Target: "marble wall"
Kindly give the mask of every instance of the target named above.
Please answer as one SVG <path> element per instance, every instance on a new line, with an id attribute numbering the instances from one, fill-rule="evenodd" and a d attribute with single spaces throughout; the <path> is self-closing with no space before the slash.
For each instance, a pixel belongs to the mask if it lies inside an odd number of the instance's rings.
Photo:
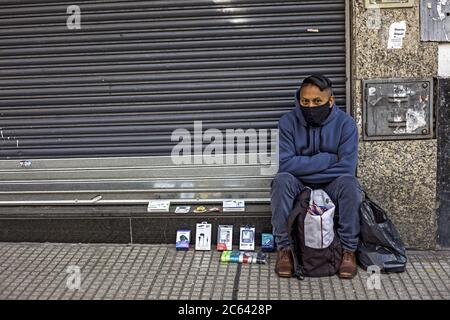
<path id="1" fill-rule="evenodd" d="M 357 0 L 351 2 L 351 38 L 352 112 L 360 127 L 360 154 L 358 170 L 358 177 L 370 196 L 389 212 L 407 247 L 419 249 L 432 249 L 436 247 L 437 214 L 436 203 L 437 139 L 388 141 L 363 141 L 361 134 L 362 130 L 362 80 L 385 78 L 413 78 L 436 77 L 438 68 L 438 48 L 436 43 L 420 42 L 420 21 L 419 0 L 416 0 L 414 8 L 368 10 L 364 8 L 364 0 Z M 402 49 L 387 49 L 390 24 L 406 20 L 406 32 Z"/>

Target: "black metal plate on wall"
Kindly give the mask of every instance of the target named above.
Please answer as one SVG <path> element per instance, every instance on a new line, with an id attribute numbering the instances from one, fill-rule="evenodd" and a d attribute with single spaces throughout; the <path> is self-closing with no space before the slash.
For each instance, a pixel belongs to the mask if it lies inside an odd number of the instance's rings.
<path id="1" fill-rule="evenodd" d="M 428 139 L 433 138 L 433 79 L 379 79 L 373 80 L 363 81 L 363 127 L 363 136 L 365 140 L 388 140 L 411 139 Z"/>
<path id="2" fill-rule="evenodd" d="M 437 114 L 438 126 L 437 138 L 438 142 L 438 157 L 437 180 L 438 210 L 438 244 L 445 247 L 450 247 L 450 79 L 438 79 L 439 99 L 439 105 Z"/>

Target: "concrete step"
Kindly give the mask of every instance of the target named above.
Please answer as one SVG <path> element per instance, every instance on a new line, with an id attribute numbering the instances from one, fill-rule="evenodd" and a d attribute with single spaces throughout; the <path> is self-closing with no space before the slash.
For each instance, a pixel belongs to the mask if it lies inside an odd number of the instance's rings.
<path id="1" fill-rule="evenodd" d="M 195 232 L 196 224 L 205 221 L 212 224 L 212 237 L 214 245 L 217 237 L 217 228 L 219 224 L 230 224 L 234 226 L 233 243 L 237 245 L 239 241 L 239 227 L 243 225 L 253 225 L 257 234 L 256 244 L 261 245 L 260 233 L 265 232 L 272 233 L 270 204 L 247 204 L 245 212 L 233 212 L 197 213 L 179 214 L 174 212 L 176 205 L 172 205 L 168 213 L 148 213 L 145 205 L 103 205 L 95 206 L 91 205 L 69 206 L 10 206 L 0 207 L 0 241 L 7 242 L 51 242 L 74 243 L 131 243 L 152 244 L 163 243 L 167 244 L 175 243 L 176 231 L 182 229 L 192 230 L 193 235 Z M 216 204 L 204 204 L 208 209 Z M 191 205 L 191 210 L 198 205 Z"/>

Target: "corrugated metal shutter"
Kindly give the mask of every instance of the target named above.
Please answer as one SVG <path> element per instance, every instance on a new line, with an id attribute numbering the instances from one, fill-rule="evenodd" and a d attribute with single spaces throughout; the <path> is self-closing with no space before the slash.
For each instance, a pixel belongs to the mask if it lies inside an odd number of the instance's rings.
<path id="1" fill-rule="evenodd" d="M 193 129 L 193 120 L 203 120 L 203 128 L 275 128 L 278 118 L 293 106 L 293 92 L 304 76 L 317 72 L 326 73 L 334 82 L 338 105 L 345 107 L 345 0 L 286 1 L 214 0 L 115 1 L 1 1 L 0 22 L 0 159 L 160 155 L 168 155 L 175 142 L 170 141 L 171 132 L 177 128 Z M 75 3 L 81 7 L 81 30 L 70 30 L 66 27 L 67 7 Z"/>

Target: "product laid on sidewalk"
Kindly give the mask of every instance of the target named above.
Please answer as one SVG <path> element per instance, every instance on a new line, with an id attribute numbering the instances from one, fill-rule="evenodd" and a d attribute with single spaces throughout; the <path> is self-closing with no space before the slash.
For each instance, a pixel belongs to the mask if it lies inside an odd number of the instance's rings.
<path id="1" fill-rule="evenodd" d="M 191 231 L 189 230 L 178 230 L 177 232 L 176 249 L 179 250 L 189 250 L 190 240 L 190 235 Z"/>
<path id="2" fill-rule="evenodd" d="M 223 251 L 221 255 L 221 262 L 226 263 L 230 263 L 267 264 L 267 254 L 263 252 L 269 252 L 275 250 L 274 238 L 271 233 L 261 233 L 261 252 L 254 252 L 255 248 L 256 230 L 254 226 L 248 225 L 241 226 L 239 229 L 239 250 L 233 250 L 233 232 L 234 226 L 219 224 L 217 228 L 217 242 L 216 247 L 217 251 Z M 196 224 L 195 234 L 193 237 L 195 244 L 194 249 L 200 251 L 206 251 L 211 250 L 212 242 L 212 224 L 205 221 Z M 176 238 L 176 250 L 189 250 L 190 246 L 191 230 L 178 230 Z M 222 212 L 240 212 L 245 211 L 245 201 L 230 199 L 223 201 Z M 203 205 L 199 205 L 192 209 L 192 213 L 201 213 L 220 212 L 222 208 L 216 207 L 207 207 Z M 148 212 L 166 211 L 169 204 L 165 203 L 162 205 L 157 201 L 150 206 L 155 209 Z M 191 206 L 177 206 L 174 213 L 191 213 Z"/>
<path id="3" fill-rule="evenodd" d="M 199 223 L 196 225 L 195 246 L 195 250 L 211 250 L 211 230 L 212 226 L 211 224 L 206 222 L 201 222 L 203 223 Z"/>
<path id="4" fill-rule="evenodd" d="M 218 229 L 217 248 L 218 251 L 223 251 L 232 250 L 232 245 L 233 229 L 233 225 L 219 225 Z"/>
<path id="5" fill-rule="evenodd" d="M 262 233 L 261 237 L 261 243 L 262 251 L 267 252 L 269 252 L 274 251 L 275 247 L 274 238 L 272 234 L 266 233 Z"/>
<path id="6" fill-rule="evenodd" d="M 231 200 L 224 200 L 223 203 L 223 211 L 226 212 L 241 212 L 245 211 L 245 201 L 243 200 L 229 199 Z"/>
<path id="7" fill-rule="evenodd" d="M 207 212 L 207 210 L 205 206 L 199 206 L 194 209 L 194 213 L 203 213 Z"/>
<path id="8" fill-rule="evenodd" d="M 154 213 L 161 212 L 169 212 L 170 205 L 170 201 L 164 200 L 150 200 L 148 204 L 147 211 L 148 212 L 156 212 Z"/>
<path id="9" fill-rule="evenodd" d="M 195 250 L 211 250 L 211 244 L 212 224 L 206 222 L 196 223 L 195 246 Z M 233 225 L 219 225 L 217 233 L 217 245 L 216 247 L 217 251 L 230 251 L 233 247 Z M 255 250 L 255 235 L 256 237 L 255 227 L 246 225 L 240 227 L 240 237 L 239 250 L 246 251 L 251 251 Z M 191 230 L 177 230 L 176 243 L 176 248 L 178 249 L 189 250 L 190 236 Z M 268 233 L 261 233 L 261 250 L 265 252 L 270 252 L 275 250 L 274 238 L 272 234 Z"/>
<path id="10" fill-rule="evenodd" d="M 192 207 L 188 206 L 177 206 L 175 210 L 175 213 L 184 213 L 182 214 L 188 213 L 190 212 L 190 208 Z"/>
<path id="11" fill-rule="evenodd" d="M 266 264 L 267 262 L 267 256 L 265 253 L 261 252 L 242 252 L 238 250 L 234 250 L 232 251 L 224 251 L 221 256 L 221 262 L 226 263 L 230 262 L 233 263 L 249 263 Z"/>
<path id="12" fill-rule="evenodd" d="M 222 201 L 222 207 L 218 206 L 214 206 L 198 205 L 197 206 L 183 205 L 176 206 L 173 213 L 182 214 L 194 213 L 199 214 L 207 213 L 226 212 L 245 212 L 245 201 L 237 199 L 228 199 Z M 170 208 L 171 204 L 170 200 L 159 200 L 150 200 L 147 207 L 147 212 L 154 213 L 166 213 L 171 212 Z"/>
<path id="13" fill-rule="evenodd" d="M 250 226 L 245 226 L 240 228 L 240 244 L 239 246 L 240 250 L 247 250 L 251 251 L 254 250 L 255 244 L 255 228 Z"/>

